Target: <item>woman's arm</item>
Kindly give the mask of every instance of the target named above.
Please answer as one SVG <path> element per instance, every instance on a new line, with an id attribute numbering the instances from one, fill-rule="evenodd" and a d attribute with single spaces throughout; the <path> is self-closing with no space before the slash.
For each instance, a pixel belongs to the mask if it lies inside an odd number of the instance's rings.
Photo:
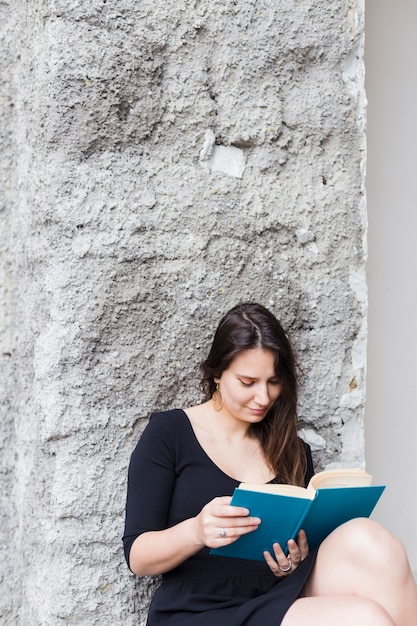
<path id="1" fill-rule="evenodd" d="M 230 506 L 231 496 L 215 498 L 202 507 L 199 513 L 173 525 L 169 524 L 169 512 L 177 478 L 178 466 L 178 428 L 176 422 L 167 414 L 159 414 L 151 417 L 132 455 L 129 470 L 124 539 L 125 555 L 130 568 L 136 575 L 156 575 L 164 573 L 172 569 L 206 546 L 210 548 L 224 546 L 234 541 L 241 535 L 257 528 L 260 519 L 248 517 L 249 512 L 246 508 Z M 224 537 L 218 533 L 223 528 L 227 533 Z"/>
<path id="2" fill-rule="evenodd" d="M 135 539 L 130 550 L 129 564 L 131 571 L 140 576 L 162 574 L 174 568 L 200 550 L 205 547 L 214 548 L 230 544 L 242 535 L 255 530 L 260 522 L 259 518 L 250 517 L 246 508 L 230 506 L 230 496 L 216 498 L 208 503 L 196 517 L 188 519 L 165 530 L 145 532 Z M 218 530 L 224 530 L 226 535 L 222 537 Z"/>
<path id="3" fill-rule="evenodd" d="M 139 576 L 156 575 L 162 574 L 176 567 L 183 561 L 201 549 L 202 545 L 198 541 L 195 530 L 195 518 L 186 520 L 169 529 L 158 531 L 150 531 L 142 534 L 135 539 L 130 550 L 129 565 L 132 572 Z"/>

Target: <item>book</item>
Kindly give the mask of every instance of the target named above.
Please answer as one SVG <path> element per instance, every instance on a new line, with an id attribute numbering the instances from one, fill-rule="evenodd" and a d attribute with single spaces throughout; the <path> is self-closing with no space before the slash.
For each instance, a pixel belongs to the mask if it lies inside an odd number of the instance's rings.
<path id="1" fill-rule="evenodd" d="M 321 472 L 313 476 L 306 488 L 291 485 L 270 483 L 260 485 L 241 483 L 234 491 L 231 504 L 248 508 L 251 515 L 261 518 L 261 523 L 256 530 L 240 537 L 237 541 L 223 547 L 211 549 L 210 553 L 216 555 L 264 561 L 263 552 L 268 551 L 273 555 L 273 543 L 278 542 L 286 554 L 288 550 L 287 543 L 289 539 L 297 539 L 298 532 L 302 529 L 306 532 L 310 550 L 315 548 L 334 530 L 340 525 L 354 518 L 361 517 L 369 517 L 382 494 L 386 486 L 372 486 L 372 475 L 360 469 L 334 469 Z"/>

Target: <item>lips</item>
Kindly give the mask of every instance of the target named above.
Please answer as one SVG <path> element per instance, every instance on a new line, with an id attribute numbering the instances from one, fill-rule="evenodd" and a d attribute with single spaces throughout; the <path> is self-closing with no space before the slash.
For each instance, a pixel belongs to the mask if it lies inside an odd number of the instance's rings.
<path id="1" fill-rule="evenodd" d="M 266 413 L 267 412 L 267 408 L 263 408 L 261 409 L 248 407 L 251 412 L 255 415 L 262 415 Z"/>

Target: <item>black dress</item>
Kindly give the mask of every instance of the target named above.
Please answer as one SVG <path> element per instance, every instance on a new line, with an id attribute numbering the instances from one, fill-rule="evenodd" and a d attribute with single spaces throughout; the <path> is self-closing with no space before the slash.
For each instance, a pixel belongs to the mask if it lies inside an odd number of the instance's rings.
<path id="1" fill-rule="evenodd" d="M 264 562 L 209 555 L 209 548 L 204 548 L 173 570 L 163 575 L 162 585 L 155 593 L 148 615 L 147 626 L 214 626 L 225 624 L 229 626 L 260 626 L 280 624 L 287 610 L 300 594 L 314 564 L 316 552 L 310 553 L 294 572 L 282 579 L 275 577 Z M 124 546 L 127 563 L 132 544 L 138 535 L 149 530 L 161 530 L 197 515 L 209 501 L 218 496 L 231 495 L 238 482 L 221 471 L 207 455 L 196 438 L 188 417 L 182 409 L 153 414 L 132 455 L 129 470 Z M 306 446 L 308 465 L 306 483 L 313 473 L 310 449 Z"/>

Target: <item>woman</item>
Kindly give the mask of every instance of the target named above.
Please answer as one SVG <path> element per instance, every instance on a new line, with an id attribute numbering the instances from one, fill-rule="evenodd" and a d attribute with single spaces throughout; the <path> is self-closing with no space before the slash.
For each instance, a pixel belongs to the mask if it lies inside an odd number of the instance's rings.
<path id="1" fill-rule="evenodd" d="M 240 482 L 260 483 L 281 482 L 306 485 L 313 472 L 310 450 L 298 437 L 296 417 L 297 389 L 296 369 L 292 348 L 278 320 L 260 304 L 243 303 L 230 310 L 219 323 L 209 355 L 202 365 L 202 384 L 207 400 L 202 405 L 153 414 L 132 456 L 129 473 L 124 543 L 126 558 L 131 570 L 139 576 L 163 574 L 163 582 L 153 598 L 148 617 L 148 626 L 174 624 L 180 626 L 267 626 L 335 625 L 410 626 L 417 623 L 417 591 L 404 550 L 398 541 L 372 520 L 357 519 L 340 526 L 314 551 L 309 552 L 308 539 L 303 531 L 288 543 L 288 557 L 277 543 L 271 553 L 264 552 L 264 562 L 214 556 L 209 549 L 227 545 L 257 528 L 262 520 L 250 516 L 247 509 L 230 506 L 231 494 Z"/>

